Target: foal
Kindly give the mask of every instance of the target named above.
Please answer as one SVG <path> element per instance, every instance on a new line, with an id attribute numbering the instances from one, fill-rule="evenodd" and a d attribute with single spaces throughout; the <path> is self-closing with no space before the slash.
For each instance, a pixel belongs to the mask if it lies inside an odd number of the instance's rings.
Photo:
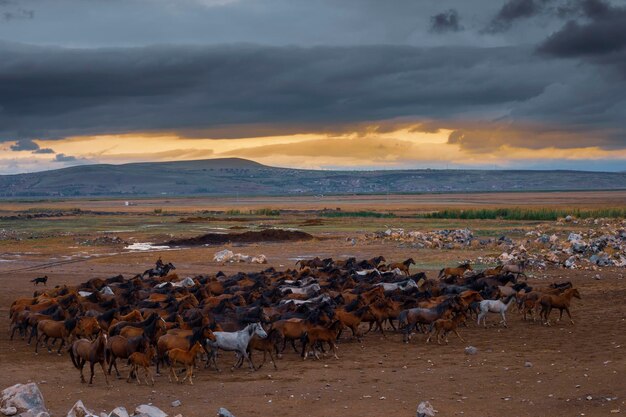
<path id="1" fill-rule="evenodd" d="M 131 354 L 128 360 L 128 364 L 132 366 L 132 368 L 129 372 L 127 382 L 131 382 L 132 375 L 134 374 L 138 384 L 140 384 L 139 373 L 138 371 L 139 367 L 143 368 L 145 375 L 146 385 L 148 385 L 148 377 L 150 377 L 151 385 L 154 386 L 154 378 L 149 368 L 150 368 L 153 359 L 156 355 L 156 350 L 151 344 L 147 349 L 146 353 L 139 352 L 135 352 Z"/>

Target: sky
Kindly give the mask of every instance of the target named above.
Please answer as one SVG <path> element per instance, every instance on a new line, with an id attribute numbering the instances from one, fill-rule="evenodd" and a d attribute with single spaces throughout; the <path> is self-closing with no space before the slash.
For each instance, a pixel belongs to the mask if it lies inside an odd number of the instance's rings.
<path id="1" fill-rule="evenodd" d="M 626 171 L 626 0 L 110 0 L 0 0 L 0 174 L 31 172 L 83 164 L 240 157 L 275 166 L 317 169 L 476 168 L 481 169 L 565 169 Z"/>

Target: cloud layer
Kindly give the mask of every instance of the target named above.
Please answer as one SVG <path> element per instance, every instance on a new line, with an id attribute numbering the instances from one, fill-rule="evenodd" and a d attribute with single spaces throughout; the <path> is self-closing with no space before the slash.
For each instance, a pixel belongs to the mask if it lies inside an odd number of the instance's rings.
<path id="1" fill-rule="evenodd" d="M 0 0 L 0 16 L 13 16 L 0 22 L 0 138 L 11 158 L 23 155 L 51 158 L 59 165 L 83 162 L 88 149 L 67 151 L 50 141 L 65 142 L 77 136 L 168 134 L 178 138 L 229 139 L 304 134 L 320 135 L 317 145 L 332 146 L 332 139 L 352 131 L 355 141 L 336 143 L 336 147 L 356 153 L 362 126 L 395 132 L 408 124 L 424 131 L 451 131 L 448 143 L 472 155 L 487 155 L 503 149 L 560 151 L 587 149 L 622 152 L 626 147 L 626 6 L 621 2 L 605 0 L 445 0 L 436 3 L 424 0 L 394 0 L 389 4 L 372 0 L 320 1 L 288 0 L 168 0 Z M 180 148 L 186 155 L 212 155 L 211 150 L 186 145 Z M 276 144 L 254 146 L 256 156 L 277 152 Z M 306 149 L 302 144 L 283 151 L 283 155 Z M 406 152 L 424 152 L 410 146 Z M 141 152 L 133 151 L 128 157 L 136 158 Z"/>

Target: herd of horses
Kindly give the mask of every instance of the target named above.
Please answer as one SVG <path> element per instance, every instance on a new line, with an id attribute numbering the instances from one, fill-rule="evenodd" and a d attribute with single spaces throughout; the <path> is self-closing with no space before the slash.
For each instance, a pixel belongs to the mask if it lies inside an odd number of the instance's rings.
<path id="1" fill-rule="evenodd" d="M 511 265 L 475 272 L 469 263 L 441 270 L 437 279 L 428 279 L 424 272 L 409 274 L 413 259 L 389 264 L 383 256 L 358 261 L 354 258 L 339 260 L 315 258 L 296 262 L 299 269 L 276 270 L 271 268 L 255 273 L 200 275 L 182 280 L 175 274 L 140 274 L 128 280 L 121 275 L 105 279 L 94 278 L 77 286 L 60 286 L 47 290 L 37 290 L 32 297 L 16 299 L 10 307 L 10 338 L 14 338 L 16 332 L 37 350 L 43 345 L 50 351 L 58 341 L 57 353 L 68 352 L 74 366 L 80 370 L 81 382 L 86 382 L 82 369 L 89 363 L 91 373 L 89 383 L 93 383 L 95 366 L 101 366 L 107 385 L 112 369 L 120 377 L 117 360 L 125 360 L 129 366 L 127 381 L 134 379 L 140 384 L 139 372 L 143 372 L 145 382 L 155 384 L 151 369 L 155 364 L 158 375 L 163 365 L 169 365 L 169 378 L 178 381 L 177 366 L 191 385 L 198 358 L 204 358 L 205 366 L 219 371 L 218 359 L 222 352 L 236 352 L 231 371 L 247 362 L 251 370 L 259 370 L 269 356 L 274 367 L 289 345 L 303 360 L 310 356 L 317 359 L 329 349 L 337 359 L 337 344 L 346 328 L 351 330 L 351 337 L 359 341 L 370 331 L 379 331 L 386 340 L 389 327 L 402 335 L 407 344 L 415 333 L 424 333 L 426 342 L 448 343 L 448 336 L 453 333 L 463 341 L 459 329 L 473 319 L 484 326 L 490 312 L 499 315 L 502 326 L 507 326 L 506 313 L 514 305 L 523 317 L 549 324 L 551 311 L 557 309 L 571 318 L 570 309 L 572 298 L 580 298 L 580 292 L 568 282 L 537 288 L 517 280 L 524 275 L 524 265 Z M 254 351 L 263 353 L 262 363 L 257 367 L 251 358 Z"/>

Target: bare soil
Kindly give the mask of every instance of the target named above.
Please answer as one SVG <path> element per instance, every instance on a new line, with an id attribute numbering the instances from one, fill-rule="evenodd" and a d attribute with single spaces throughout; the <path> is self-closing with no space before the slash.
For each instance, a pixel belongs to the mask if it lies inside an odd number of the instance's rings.
<path id="1" fill-rule="evenodd" d="M 602 416 L 626 413 L 626 290 L 625 269 L 607 269 L 599 271 L 562 270 L 532 271 L 530 285 L 544 285 L 553 281 L 571 280 L 581 291 L 582 300 L 574 300 L 572 312 L 576 324 L 564 321 L 550 327 L 523 321 L 516 311 L 509 312 L 509 328 L 500 327 L 496 317 L 489 317 L 486 330 L 471 323 L 460 331 L 465 343 L 450 335 L 448 345 L 426 344 L 424 335 L 416 335 L 409 345 L 402 343 L 402 335 L 390 331 L 387 338 L 370 332 L 361 343 L 349 339 L 349 332 L 344 332 L 339 351 L 340 359 L 303 360 L 295 353 L 288 350 L 275 371 L 269 362 L 259 371 L 251 373 L 248 369 L 228 370 L 235 355 L 224 354 L 219 358 L 223 373 L 205 369 L 197 369 L 194 386 L 171 384 L 165 376 L 158 377 L 154 388 L 113 379 L 111 387 L 106 387 L 100 370 L 96 370 L 95 384 L 90 387 L 80 383 L 79 375 L 67 355 L 39 353 L 20 339 L 10 341 L 6 332 L 0 332 L 0 387 L 31 381 L 38 382 L 53 416 L 63 416 L 78 398 L 97 412 L 108 411 L 119 405 L 132 409 L 139 404 L 151 402 L 171 415 L 210 416 L 220 407 L 227 407 L 237 416 L 414 416 L 419 401 L 429 400 L 439 412 L 438 416 Z M 297 258 L 313 256 L 343 258 L 349 256 L 368 258 L 382 254 L 390 261 L 403 260 L 410 256 L 419 261 L 416 270 L 424 270 L 433 278 L 440 267 L 482 254 L 481 249 L 446 251 L 409 249 L 392 242 L 372 242 L 360 240 L 354 245 L 345 238 L 359 235 L 356 231 L 327 230 L 337 224 L 334 219 L 318 233 L 325 239 L 291 242 L 238 244 L 236 251 L 251 254 L 266 254 L 270 263 L 266 266 L 239 264 L 220 265 L 211 261 L 213 254 L 224 247 L 197 247 L 148 253 L 124 251 L 120 248 L 75 246 L 71 237 L 57 236 L 0 243 L 0 266 L 0 327 L 8 328 L 8 309 L 14 298 L 31 296 L 34 289 L 31 279 L 46 274 L 50 277 L 48 285 L 77 284 L 93 277 L 108 277 L 120 273 L 131 276 L 152 266 L 158 256 L 176 265 L 179 276 L 223 272 L 254 271 L 272 266 L 278 269 L 292 267 Z M 479 348 L 476 355 L 465 355 L 464 348 L 469 345 Z M 370 224 L 370 218 L 350 221 L 361 222 L 364 229 Z M 178 398 L 183 404 L 173 409 L 170 403 Z M 378 221 L 394 227 L 394 218 Z M 253 358 L 257 364 L 261 359 L 258 354 Z"/>

